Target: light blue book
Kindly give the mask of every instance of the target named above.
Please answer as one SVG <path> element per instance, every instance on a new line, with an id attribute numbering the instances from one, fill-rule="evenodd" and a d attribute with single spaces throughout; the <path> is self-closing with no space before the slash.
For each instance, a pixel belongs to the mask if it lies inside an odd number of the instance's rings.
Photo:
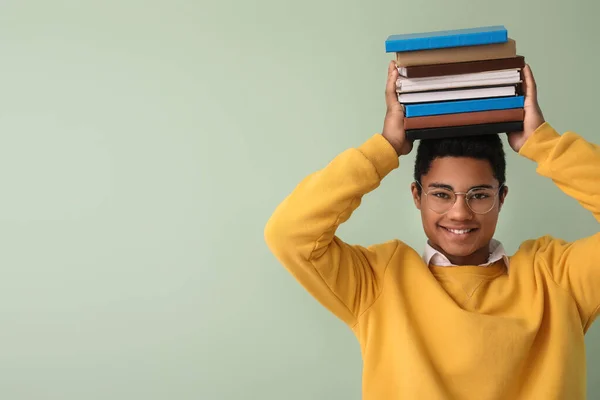
<path id="1" fill-rule="evenodd" d="M 439 31 L 393 35 L 389 36 L 385 42 L 386 52 L 401 52 L 456 47 L 503 43 L 508 41 L 508 34 L 507 29 L 503 26 L 487 26 L 473 28 Z"/>
<path id="2" fill-rule="evenodd" d="M 461 113 L 483 111 L 522 108 L 524 107 L 524 96 L 511 96 L 509 97 L 487 98 L 483 99 L 465 100 L 415 104 L 405 105 L 405 115 L 407 118 L 414 117 L 438 115 Z"/>

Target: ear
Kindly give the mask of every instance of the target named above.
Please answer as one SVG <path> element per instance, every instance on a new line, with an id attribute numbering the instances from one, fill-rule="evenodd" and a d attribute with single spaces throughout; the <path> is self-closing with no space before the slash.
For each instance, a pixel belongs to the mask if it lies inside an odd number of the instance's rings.
<path id="1" fill-rule="evenodd" d="M 504 203 L 506 197 L 508 193 L 508 187 L 506 186 L 504 186 L 499 194 L 499 209 L 500 211 Z"/>
<path id="2" fill-rule="evenodd" d="M 411 185 L 411 191 L 414 203 L 417 208 L 417 209 L 421 210 L 421 196 L 420 196 L 418 191 L 419 189 L 418 185 L 414 182 Z"/>

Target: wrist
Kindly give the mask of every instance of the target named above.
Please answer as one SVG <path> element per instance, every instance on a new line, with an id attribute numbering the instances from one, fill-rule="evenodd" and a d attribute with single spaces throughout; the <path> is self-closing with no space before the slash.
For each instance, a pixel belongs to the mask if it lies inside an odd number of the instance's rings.
<path id="1" fill-rule="evenodd" d="M 403 144 L 402 140 L 395 139 L 391 137 L 384 132 L 382 135 L 394 149 L 395 150 L 397 155 L 400 156 L 401 154 L 401 150 L 403 146 Z"/>

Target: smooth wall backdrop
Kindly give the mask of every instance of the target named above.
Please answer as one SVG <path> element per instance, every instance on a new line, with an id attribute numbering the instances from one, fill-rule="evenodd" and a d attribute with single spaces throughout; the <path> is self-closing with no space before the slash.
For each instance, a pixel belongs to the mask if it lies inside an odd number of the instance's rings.
<path id="1" fill-rule="evenodd" d="M 557 1 L 485 0 L 358 1 L 204 0 L 4 1 L 0 5 L 0 356 L 0 398 L 8 400 L 143 399 L 263 400 L 360 399 L 361 365 L 359 346 L 349 330 L 313 300 L 271 256 L 263 240 L 263 228 L 272 211 L 304 176 L 320 168 L 345 148 L 356 146 L 381 129 L 385 108 L 383 93 L 389 56 L 383 51 L 386 36 L 396 33 L 504 24 L 535 72 L 542 106 L 547 119 L 559 130 L 572 130 L 600 144 L 597 122 L 599 6 L 594 0 Z M 572 240 L 599 230 L 592 216 L 536 172 L 533 164 L 508 150 L 510 193 L 496 234 L 512 253 L 522 240 L 548 233 Z M 348 242 L 369 244 L 397 237 L 421 250 L 425 239 L 409 193 L 413 159 L 411 154 L 365 201 L 339 233 Z M 595 326 L 588 335 L 589 398 L 600 397 L 600 330 Z"/>

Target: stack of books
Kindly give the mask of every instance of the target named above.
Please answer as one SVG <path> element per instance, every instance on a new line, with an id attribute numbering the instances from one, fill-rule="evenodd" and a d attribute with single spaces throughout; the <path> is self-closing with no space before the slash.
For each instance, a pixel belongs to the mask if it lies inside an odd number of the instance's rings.
<path id="1" fill-rule="evenodd" d="M 466 29 L 394 35 L 388 37 L 385 43 L 387 53 L 395 53 L 400 77 L 396 84 L 397 99 L 405 106 L 405 126 L 407 138 L 414 140 L 430 138 L 451 137 L 521 131 L 523 127 L 524 109 L 524 100 L 522 84 L 522 70 L 525 65 L 524 57 L 517 55 L 515 40 L 508 37 L 508 32 L 504 26 L 490 26 Z"/>

